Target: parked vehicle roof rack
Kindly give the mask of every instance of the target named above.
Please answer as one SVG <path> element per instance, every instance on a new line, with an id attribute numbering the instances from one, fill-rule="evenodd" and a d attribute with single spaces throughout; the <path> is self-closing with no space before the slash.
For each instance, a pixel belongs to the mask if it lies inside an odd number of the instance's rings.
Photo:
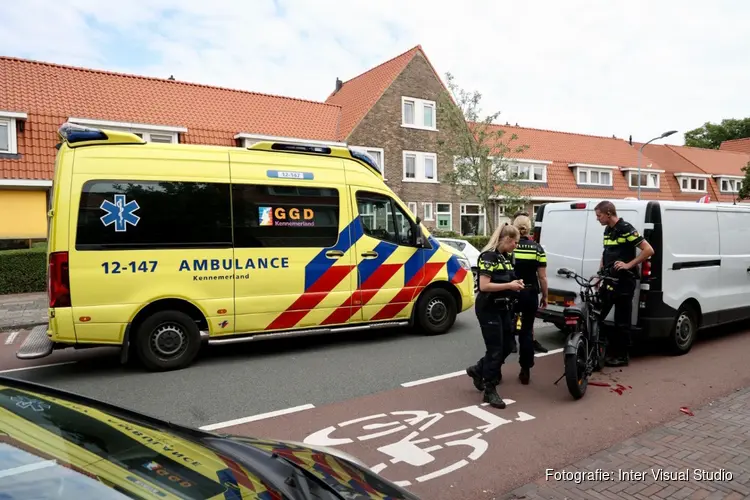
<path id="1" fill-rule="evenodd" d="M 133 133 L 127 132 L 81 126 L 73 123 L 66 122 L 61 125 L 58 130 L 59 137 L 70 147 L 76 147 L 101 144 L 146 144 L 145 140 Z"/>
<path id="2" fill-rule="evenodd" d="M 367 167 L 370 171 L 376 175 L 382 180 L 383 175 L 374 159 L 366 153 L 344 146 L 332 146 L 297 143 L 291 143 L 268 141 L 260 141 L 248 147 L 249 150 L 264 151 L 280 151 L 293 153 L 335 157 L 355 160 Z"/>

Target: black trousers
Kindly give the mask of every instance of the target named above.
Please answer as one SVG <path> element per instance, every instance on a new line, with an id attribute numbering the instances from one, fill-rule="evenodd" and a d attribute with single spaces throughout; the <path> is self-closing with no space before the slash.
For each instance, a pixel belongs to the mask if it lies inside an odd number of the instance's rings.
<path id="1" fill-rule="evenodd" d="M 476 371 L 481 375 L 485 385 L 493 387 L 499 384 L 501 376 L 501 367 L 512 350 L 514 341 L 514 334 L 512 323 L 513 311 L 507 308 L 494 307 L 490 306 L 476 311 L 486 349 L 485 355 L 476 363 Z"/>
<path id="2" fill-rule="evenodd" d="M 519 299 L 515 311 L 521 314 L 521 325 L 518 331 L 519 343 L 519 363 L 522 369 L 531 369 L 534 365 L 533 327 L 539 302 L 539 295 L 537 291 L 532 289 L 519 291 Z"/>
<path id="3" fill-rule="evenodd" d="M 615 285 L 603 284 L 600 290 L 602 305 L 602 318 L 606 318 L 613 306 L 615 310 L 614 319 L 615 327 L 613 332 L 607 336 L 607 345 L 608 357 L 618 357 L 627 355 L 632 342 L 631 335 L 631 327 L 632 305 L 635 290 L 636 280 L 628 276 L 618 276 L 619 282 Z"/>

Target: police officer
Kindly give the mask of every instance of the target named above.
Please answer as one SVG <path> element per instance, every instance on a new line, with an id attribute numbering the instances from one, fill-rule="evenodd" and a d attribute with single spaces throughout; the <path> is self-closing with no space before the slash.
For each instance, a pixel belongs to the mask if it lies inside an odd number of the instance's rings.
<path id="1" fill-rule="evenodd" d="M 611 286 L 602 287 L 602 317 L 606 317 L 614 305 L 615 311 L 615 334 L 608 339 L 607 354 L 604 361 L 607 366 L 625 366 L 629 364 L 630 330 L 632 306 L 637 277 L 637 266 L 654 254 L 654 249 L 632 225 L 617 215 L 615 205 L 609 201 L 602 201 L 595 206 L 595 214 L 601 225 L 605 226 L 603 237 L 603 252 L 599 270 L 608 269 L 613 277 L 619 281 Z M 635 248 L 640 248 L 641 252 L 637 257 Z"/>
<path id="2" fill-rule="evenodd" d="M 530 380 L 530 370 L 534 365 L 534 350 L 533 327 L 538 307 L 546 308 L 547 300 L 547 282 L 546 269 L 547 261 L 545 252 L 540 244 L 530 239 L 531 222 L 528 216 L 522 215 L 515 218 L 513 225 L 519 230 L 520 240 L 514 252 L 514 265 L 516 276 L 524 282 L 526 288 L 519 293 L 519 298 L 516 311 L 521 314 L 521 326 L 518 333 L 520 346 L 519 361 L 521 368 L 519 378 L 523 384 L 528 384 Z M 539 296 L 541 291 L 541 301 Z"/>
<path id="3" fill-rule="evenodd" d="M 496 408 L 503 409 L 506 405 L 496 391 L 496 387 L 502 379 L 501 367 L 511 350 L 513 340 L 512 316 L 517 294 L 524 286 L 522 281 L 516 280 L 512 262 L 512 253 L 519 240 L 519 232 L 514 226 L 504 225 L 497 228 L 478 258 L 479 290 L 475 303 L 475 309 L 486 348 L 486 353 L 475 365 L 467 368 L 466 373 L 473 379 L 474 385 L 478 390 L 484 391 L 483 401 Z"/>

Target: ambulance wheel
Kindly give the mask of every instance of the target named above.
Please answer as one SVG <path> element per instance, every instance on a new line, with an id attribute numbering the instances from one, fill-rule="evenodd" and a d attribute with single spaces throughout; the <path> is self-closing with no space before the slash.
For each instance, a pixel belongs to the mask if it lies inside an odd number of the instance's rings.
<path id="1" fill-rule="evenodd" d="M 166 371 L 180 369 L 189 365 L 195 358 L 201 346 L 200 332 L 194 320 L 188 315 L 182 312 L 173 310 L 167 310 L 158 312 L 145 319 L 138 330 L 136 338 L 136 348 L 139 358 L 146 368 L 151 371 Z"/>
<path id="2" fill-rule="evenodd" d="M 446 290 L 439 288 L 433 288 L 424 292 L 417 303 L 416 318 L 416 323 L 426 335 L 438 335 L 447 332 L 451 327 L 455 321 L 457 314 L 457 308 L 455 300 L 451 294 Z"/>

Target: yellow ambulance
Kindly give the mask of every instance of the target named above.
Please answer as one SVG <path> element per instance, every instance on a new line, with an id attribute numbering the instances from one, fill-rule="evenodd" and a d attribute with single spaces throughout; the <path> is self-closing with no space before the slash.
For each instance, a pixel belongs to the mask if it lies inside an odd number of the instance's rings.
<path id="1" fill-rule="evenodd" d="M 249 148 L 149 143 L 129 132 L 93 129 L 66 123 L 61 126 L 49 214 L 48 255 L 49 324 L 33 330 L 17 353 L 19 359 L 40 358 L 67 346 L 122 346 L 123 363 L 134 353 L 149 370 L 175 370 L 189 365 L 204 344 L 232 343 L 282 336 L 413 326 L 428 334 L 441 334 L 451 329 L 457 314 L 474 306 L 473 279 L 468 260 L 458 251 L 435 240 L 385 182 L 372 157 L 348 148 L 262 141 Z"/>

